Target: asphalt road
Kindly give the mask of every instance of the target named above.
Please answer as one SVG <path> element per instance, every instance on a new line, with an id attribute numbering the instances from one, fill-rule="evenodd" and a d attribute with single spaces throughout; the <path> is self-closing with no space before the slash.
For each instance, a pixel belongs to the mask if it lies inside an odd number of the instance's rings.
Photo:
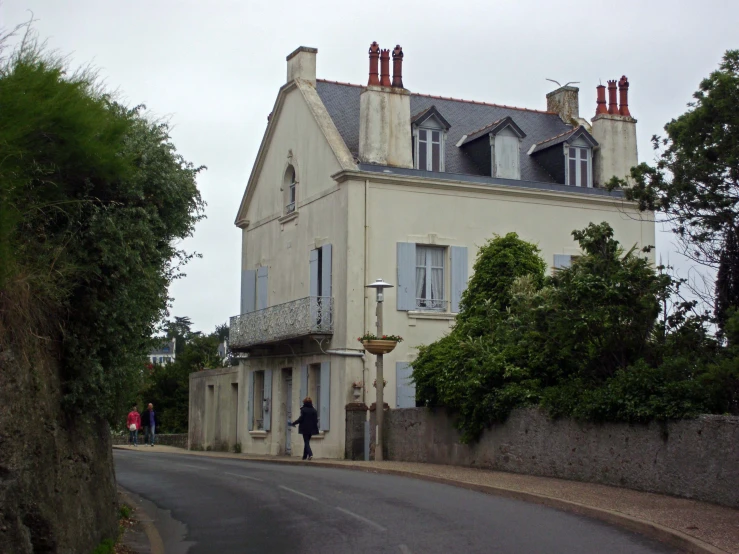
<path id="1" fill-rule="evenodd" d="M 595 520 L 532 504 L 410 478 L 338 469 L 251 462 L 149 452 L 142 446 L 140 451 L 113 451 L 119 485 L 147 500 L 148 512 L 161 532 L 167 554 L 293 553 L 342 554 L 367 552 L 405 554 L 453 553 L 642 554 L 676 552 L 660 543 Z"/>

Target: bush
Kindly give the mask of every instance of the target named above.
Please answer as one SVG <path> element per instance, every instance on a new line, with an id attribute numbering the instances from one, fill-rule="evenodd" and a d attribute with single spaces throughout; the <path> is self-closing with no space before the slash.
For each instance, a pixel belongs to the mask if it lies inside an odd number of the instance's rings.
<path id="1" fill-rule="evenodd" d="M 413 365 L 418 399 L 430 406 L 445 406 L 454 413 L 464 442 L 475 440 L 487 425 L 504 420 L 515 407 L 540 404 L 553 416 L 567 416 L 594 421 L 620 421 L 637 422 L 692 417 L 700 413 L 734 411 L 739 399 L 739 350 L 718 355 L 718 343 L 707 334 L 704 319 L 688 315 L 691 305 L 682 303 L 663 321 L 657 321 L 662 307 L 678 285 L 668 276 L 656 270 L 633 249 L 624 253 L 606 222 L 573 232 L 584 254 L 570 266 L 545 279 L 537 248 L 511 235 L 496 238 L 481 249 L 461 313 L 451 334 L 421 348 Z M 726 326 L 736 330 L 734 342 L 739 345 L 739 315 Z"/>

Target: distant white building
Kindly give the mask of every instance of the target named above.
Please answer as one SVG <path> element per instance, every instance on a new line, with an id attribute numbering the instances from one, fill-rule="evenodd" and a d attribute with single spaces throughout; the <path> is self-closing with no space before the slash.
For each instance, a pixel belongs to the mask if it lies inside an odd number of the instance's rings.
<path id="1" fill-rule="evenodd" d="M 163 343 L 160 347 L 149 352 L 148 357 L 152 364 L 165 364 L 173 362 L 176 357 L 176 338 L 173 338 L 171 341 Z"/>
<path id="2" fill-rule="evenodd" d="M 580 116 L 578 87 L 564 86 L 546 95 L 546 111 L 413 93 L 403 87 L 401 47 L 392 51 L 393 74 L 390 78 L 390 51 L 370 46 L 369 83 L 365 86 L 316 79 L 316 49 L 301 47 L 287 57 L 287 81 L 280 89 L 234 224 L 241 230 L 241 305 L 230 322 L 229 348 L 240 358 L 239 366 L 193 373 L 190 378 L 190 445 L 241 445 L 243 453 L 300 455 L 297 431 L 287 423 L 298 416 L 302 398 L 311 396 L 318 411 L 320 432 L 312 445 L 317 457 L 342 458 L 345 451 L 345 407 L 352 402 L 371 404 L 375 399 L 375 356 L 364 352 L 356 337 L 375 329 L 375 293 L 365 286 L 380 277 L 396 286 L 385 291 L 384 332 L 406 338 L 385 360 L 386 402 L 393 408 L 415 406 L 415 387 L 409 376 L 418 347 L 443 337 L 452 327 L 479 248 L 495 235 L 517 232 L 522 239 L 536 243 L 551 269 L 568 266 L 581 252 L 571 233 L 592 223 L 608 222 L 624 246 L 655 244 L 655 226 L 651 214 L 644 215 L 618 191 L 610 192 L 602 188 L 612 176 L 626 178 L 637 160 L 635 121 L 628 111 L 628 79 L 608 81 L 608 106 L 605 85 L 594 90 L 590 121 Z"/>

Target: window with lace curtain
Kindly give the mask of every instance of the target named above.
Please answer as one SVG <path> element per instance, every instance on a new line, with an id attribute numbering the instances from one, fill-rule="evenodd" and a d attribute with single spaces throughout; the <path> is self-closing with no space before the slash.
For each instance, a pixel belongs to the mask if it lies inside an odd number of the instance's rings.
<path id="1" fill-rule="evenodd" d="M 416 245 L 416 277 L 415 281 L 416 291 L 416 308 L 423 310 L 433 310 L 446 311 L 444 292 L 445 248 Z"/>

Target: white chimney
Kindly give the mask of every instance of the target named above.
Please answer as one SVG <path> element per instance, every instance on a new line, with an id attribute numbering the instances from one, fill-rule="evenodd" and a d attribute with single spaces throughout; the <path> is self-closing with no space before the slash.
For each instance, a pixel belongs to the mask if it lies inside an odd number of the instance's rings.
<path id="1" fill-rule="evenodd" d="M 315 85 L 316 81 L 316 65 L 317 49 L 308 47 L 301 46 L 287 56 L 287 84 L 296 79 L 308 81 Z"/>

